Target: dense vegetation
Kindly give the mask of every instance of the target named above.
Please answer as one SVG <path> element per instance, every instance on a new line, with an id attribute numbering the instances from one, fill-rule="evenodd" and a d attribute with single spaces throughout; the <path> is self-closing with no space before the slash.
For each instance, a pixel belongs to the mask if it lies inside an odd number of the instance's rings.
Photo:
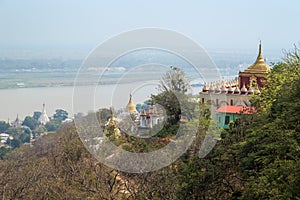
<path id="1" fill-rule="evenodd" d="M 257 114 L 240 118 L 230 125 L 230 129 L 222 131 L 221 138 L 213 150 L 204 158 L 199 158 L 198 150 L 211 121 L 208 111 L 202 105 L 201 109 L 200 124 L 196 139 L 187 152 L 171 165 L 158 171 L 141 174 L 128 174 L 120 172 L 105 166 L 95 159 L 84 147 L 77 134 L 73 123 L 64 124 L 56 133 L 39 139 L 33 147 L 23 146 L 7 155 L 5 159 L 0 162 L 0 191 L 3 198 L 8 199 L 300 199 L 300 193 L 300 64 L 300 54 L 298 48 L 287 54 L 285 59 L 280 63 L 276 63 L 268 77 L 267 84 L 261 95 L 252 99 L 259 112 Z M 175 109 L 174 114 L 175 120 L 181 111 Z M 158 96 L 156 100 L 164 99 Z"/>

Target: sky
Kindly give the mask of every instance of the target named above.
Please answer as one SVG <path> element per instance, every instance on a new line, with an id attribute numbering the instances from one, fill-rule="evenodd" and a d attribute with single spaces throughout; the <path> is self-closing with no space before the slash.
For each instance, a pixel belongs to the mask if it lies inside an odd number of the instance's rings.
<path id="1" fill-rule="evenodd" d="M 207 1 L 195 0 L 186 1 L 164 0 L 153 0 L 149 1 L 143 0 L 112 0 L 108 1 L 92 0 L 81 1 L 71 0 L 0 0 L 0 48 L 3 52 L 13 49 L 32 49 L 37 51 L 41 48 L 51 48 L 58 52 L 62 49 L 92 49 L 100 43 L 120 33 L 138 28 L 151 27 L 165 28 L 179 32 L 189 37 L 205 48 L 210 49 L 251 50 L 256 52 L 258 41 L 262 40 L 264 49 L 280 52 L 284 49 L 291 49 L 295 43 L 300 43 L 300 28 L 299 24 L 300 14 L 300 1 L 296 0 L 283 1 L 279 0 L 255 0 L 249 1 L 231 0 L 223 1 L 211 0 Z"/>

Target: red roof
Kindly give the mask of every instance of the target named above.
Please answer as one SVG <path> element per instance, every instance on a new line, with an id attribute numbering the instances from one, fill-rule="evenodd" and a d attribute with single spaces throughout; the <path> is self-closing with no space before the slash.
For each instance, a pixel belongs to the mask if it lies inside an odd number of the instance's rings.
<path id="1" fill-rule="evenodd" d="M 221 113 L 225 113 L 242 114 L 251 114 L 256 113 L 256 111 L 254 107 L 238 106 L 221 106 L 220 108 L 215 111 Z"/>

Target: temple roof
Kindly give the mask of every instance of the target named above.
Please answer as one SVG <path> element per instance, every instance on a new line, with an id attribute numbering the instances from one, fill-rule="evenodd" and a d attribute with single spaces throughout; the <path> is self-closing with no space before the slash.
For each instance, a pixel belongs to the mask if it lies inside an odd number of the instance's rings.
<path id="1" fill-rule="evenodd" d="M 262 55 L 261 44 L 260 42 L 259 47 L 259 51 L 256 61 L 246 69 L 245 68 L 245 72 L 269 72 L 270 68 L 266 62 L 265 61 Z"/>

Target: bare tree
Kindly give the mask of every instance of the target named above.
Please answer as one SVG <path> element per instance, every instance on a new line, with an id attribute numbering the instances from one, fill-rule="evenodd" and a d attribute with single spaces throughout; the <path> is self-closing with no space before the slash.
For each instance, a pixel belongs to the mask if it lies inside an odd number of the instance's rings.
<path id="1" fill-rule="evenodd" d="M 180 68 L 171 66 L 169 71 L 167 71 L 165 75 L 162 78 L 160 82 L 159 88 L 162 92 L 167 91 L 167 92 L 169 91 L 176 92 L 185 93 L 188 91 L 189 87 L 189 82 L 187 79 L 185 74 Z"/>

